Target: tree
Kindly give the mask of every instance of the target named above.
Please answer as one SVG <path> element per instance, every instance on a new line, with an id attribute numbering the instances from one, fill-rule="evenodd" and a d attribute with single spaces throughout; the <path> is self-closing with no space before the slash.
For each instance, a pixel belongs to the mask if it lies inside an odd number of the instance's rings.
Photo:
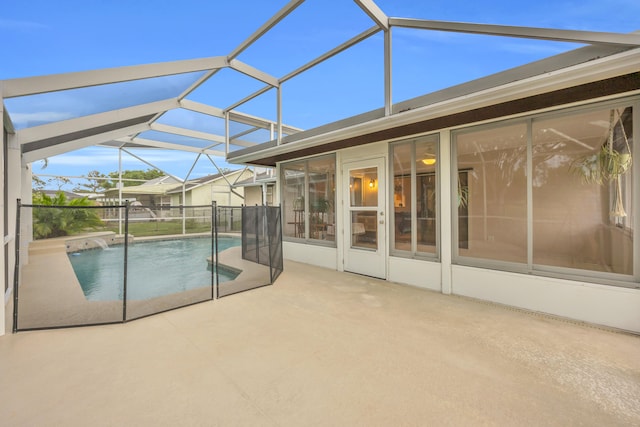
<path id="1" fill-rule="evenodd" d="M 33 230 L 35 239 L 41 239 L 69 235 L 84 231 L 88 229 L 94 229 L 103 225 L 102 222 L 94 209 L 87 209 L 82 207 L 92 206 L 93 202 L 86 197 L 75 199 L 68 201 L 63 192 L 59 191 L 54 197 L 49 196 L 41 192 L 34 193 L 33 198 L 33 204 L 43 206 L 43 207 L 33 207 Z M 65 208 L 61 206 L 71 206 L 78 207 L 78 209 Z"/>
<path id="2" fill-rule="evenodd" d="M 122 172 L 122 176 L 123 180 L 128 179 L 122 182 L 124 186 L 131 186 L 140 185 L 142 181 L 146 181 L 164 176 L 162 172 L 156 169 L 150 169 L 146 170 L 126 170 Z M 107 175 L 117 182 L 120 173 L 116 172 L 111 172 Z M 140 180 L 138 181 L 128 181 L 129 179 L 134 180 Z"/>
<path id="3" fill-rule="evenodd" d="M 37 191 L 39 191 L 43 190 L 46 186 L 47 182 L 41 178 L 36 175 L 32 175 L 32 188 Z"/>
<path id="4" fill-rule="evenodd" d="M 108 176 L 96 170 L 93 170 L 88 173 L 85 178 L 87 182 L 86 183 L 82 183 L 73 189 L 74 192 L 85 192 L 94 193 L 114 187 L 115 185 L 109 178 Z"/>
<path id="5" fill-rule="evenodd" d="M 32 188 L 37 191 L 45 188 L 50 185 L 55 185 L 57 191 L 62 191 L 62 187 L 66 185 L 71 183 L 71 179 L 61 176 L 55 176 L 46 180 L 46 181 L 36 175 L 32 175 Z"/>

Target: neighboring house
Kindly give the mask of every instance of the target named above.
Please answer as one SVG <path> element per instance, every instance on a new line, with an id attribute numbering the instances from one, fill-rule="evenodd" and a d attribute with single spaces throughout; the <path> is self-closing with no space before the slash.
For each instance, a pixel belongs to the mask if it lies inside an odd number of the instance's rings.
<path id="1" fill-rule="evenodd" d="M 263 205 L 270 206 L 274 206 L 275 190 L 277 182 L 275 171 L 274 169 L 268 169 L 268 170 L 256 173 L 256 175 L 250 178 L 237 182 L 234 186 L 234 188 L 244 189 L 245 203 L 243 203 L 247 206 Z"/>
<path id="2" fill-rule="evenodd" d="M 250 179 L 254 173 L 248 169 L 243 169 L 220 174 L 210 175 L 183 183 L 172 177 L 165 176 L 151 180 L 137 186 L 127 186 L 122 189 L 122 198 L 151 209 L 155 211 L 159 211 L 170 206 L 190 205 L 188 206 L 209 205 L 215 200 L 219 205 L 230 206 L 239 206 L 245 204 L 244 197 L 244 188 L 233 188 L 234 182 L 239 179 Z M 110 189 L 105 192 L 105 201 L 118 202 L 119 189 Z M 183 202 L 183 192 L 185 197 Z"/>
<path id="3" fill-rule="evenodd" d="M 168 176 L 163 176 L 148 181 L 140 185 L 132 186 L 126 186 L 122 188 L 122 192 L 117 188 L 110 189 L 104 192 L 103 203 L 120 203 L 120 194 L 122 194 L 122 201 L 139 202 L 140 204 L 153 210 L 171 205 L 171 197 L 166 194 L 174 188 L 181 187 L 181 183 L 178 179 Z"/>
<path id="4" fill-rule="evenodd" d="M 243 169 L 222 174 L 210 175 L 194 180 L 190 180 L 183 186 L 179 185 L 167 191 L 165 196 L 170 199 L 171 206 L 188 205 L 194 206 L 203 205 L 209 205 L 214 201 L 221 206 L 240 206 L 245 204 L 244 188 L 236 188 L 232 185 L 237 181 L 252 178 L 253 172 L 248 169 Z M 183 204 L 183 193 L 185 202 Z"/>

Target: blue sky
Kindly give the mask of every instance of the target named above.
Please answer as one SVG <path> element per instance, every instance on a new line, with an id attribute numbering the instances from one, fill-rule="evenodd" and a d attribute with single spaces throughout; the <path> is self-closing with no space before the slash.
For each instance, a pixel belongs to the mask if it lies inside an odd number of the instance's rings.
<path id="1" fill-rule="evenodd" d="M 0 69 L 0 79 L 59 73 L 205 57 L 227 55 L 288 1 L 154 0 L 50 1 L 36 0 L 4 2 L 0 16 L 0 38 L 3 42 L 3 63 Z M 400 101 L 578 47 L 572 44 L 402 29 L 393 32 L 393 102 Z M 377 0 L 377 4 L 388 16 L 441 20 L 596 31 L 630 32 L 640 30 L 640 2 L 636 0 L 542 0 L 535 2 L 492 1 L 460 2 L 453 1 Z M 382 35 L 378 34 L 283 85 L 283 113 L 285 123 L 302 128 L 309 128 L 381 107 L 383 103 Z M 373 22 L 350 0 L 308 0 L 237 59 L 275 76 L 280 77 L 372 26 Z M 89 148 L 49 158 L 48 167 L 42 171 L 40 163 L 34 164 L 34 173 L 82 175 L 94 169 L 105 173 L 118 170 L 118 151 L 106 148 Z M 236 73 L 224 71 L 187 98 L 223 108 L 260 88 L 262 84 Z M 146 151 L 133 152 L 171 174 L 184 178 L 195 160 L 194 153 Z M 275 97 L 272 91 L 240 107 L 241 111 L 276 120 Z M 195 177 L 216 172 L 207 158 L 198 162 L 191 176 Z M 150 167 L 125 154 L 123 169 L 146 169 Z M 199 119 L 174 116 L 165 118 L 166 123 L 189 120 L 196 126 L 218 126 L 194 123 Z M 8 111 L 12 113 L 11 100 L 7 100 Z"/>

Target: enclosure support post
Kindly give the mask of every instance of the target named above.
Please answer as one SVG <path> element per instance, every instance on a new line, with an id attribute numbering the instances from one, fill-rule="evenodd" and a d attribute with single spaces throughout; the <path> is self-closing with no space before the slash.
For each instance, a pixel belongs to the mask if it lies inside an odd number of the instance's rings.
<path id="1" fill-rule="evenodd" d="M 122 205 L 122 150 L 121 146 L 118 150 L 118 166 L 118 205 Z M 118 210 L 118 234 L 122 236 L 122 212 L 120 208 Z"/>
<path id="2" fill-rule="evenodd" d="M 20 244 L 21 238 L 20 227 L 21 199 L 17 199 L 16 225 L 15 240 L 15 259 L 14 274 L 13 305 L 13 323 L 12 332 L 16 333 L 18 329 L 18 297 L 20 262 Z"/>

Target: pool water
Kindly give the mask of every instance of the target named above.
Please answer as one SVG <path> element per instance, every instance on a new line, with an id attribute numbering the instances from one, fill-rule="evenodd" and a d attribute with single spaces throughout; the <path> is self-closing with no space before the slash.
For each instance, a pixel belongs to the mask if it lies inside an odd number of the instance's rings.
<path id="1" fill-rule="evenodd" d="M 127 300 L 142 300 L 211 285 L 212 275 L 211 267 L 206 259 L 211 256 L 211 238 L 190 238 L 186 239 L 137 242 L 128 246 Z M 69 258 L 87 300 L 96 301 L 123 300 L 124 245 L 119 245 L 103 249 L 95 249 L 69 254 Z M 240 238 L 226 237 L 218 237 L 218 252 L 241 244 Z M 233 280 L 236 276 L 221 269 L 218 274 L 220 282 Z"/>

